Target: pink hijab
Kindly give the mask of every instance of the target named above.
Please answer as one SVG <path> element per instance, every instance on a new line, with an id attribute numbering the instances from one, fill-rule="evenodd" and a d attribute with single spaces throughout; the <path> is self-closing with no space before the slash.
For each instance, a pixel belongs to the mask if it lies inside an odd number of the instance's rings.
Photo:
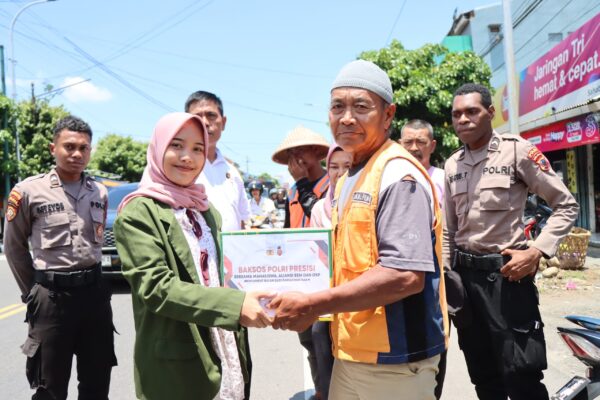
<path id="1" fill-rule="evenodd" d="M 164 173 L 163 164 L 164 153 L 172 140 L 177 134 L 185 123 L 191 120 L 196 121 L 202 130 L 204 138 L 204 154 L 206 160 L 208 153 L 208 136 L 207 131 L 201 119 L 194 115 L 182 112 L 174 112 L 163 116 L 157 123 L 147 151 L 147 163 L 138 189 L 125 197 L 118 207 L 119 213 L 134 197 L 149 197 L 169 205 L 174 208 L 191 208 L 206 212 L 208 208 L 208 199 L 203 185 L 194 183 L 188 186 L 180 186 L 170 181 Z"/>
<path id="2" fill-rule="evenodd" d="M 324 211 L 330 221 L 332 217 L 332 203 L 335 193 L 335 184 L 330 181 L 330 183 L 327 194 L 325 197 Z M 337 151 L 343 151 L 343 149 L 338 145 L 334 143 L 334 144 L 330 146 L 326 159 L 326 167 L 328 171 L 329 166 L 333 153 Z"/>

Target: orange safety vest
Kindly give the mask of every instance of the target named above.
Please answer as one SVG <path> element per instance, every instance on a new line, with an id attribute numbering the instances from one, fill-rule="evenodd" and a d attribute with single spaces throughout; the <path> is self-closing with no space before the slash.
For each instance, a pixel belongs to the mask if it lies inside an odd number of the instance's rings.
<path id="1" fill-rule="evenodd" d="M 299 192 L 295 184 L 288 192 L 289 203 L 290 223 L 290 228 L 301 228 L 310 226 L 310 218 L 306 216 L 299 200 Z M 329 178 L 327 174 L 324 174 L 317 182 L 312 189 L 313 193 L 320 199 L 324 193 L 329 189 Z"/>
<path id="2" fill-rule="evenodd" d="M 352 361 L 368 363 L 390 363 L 397 364 L 428 358 L 440 353 L 446 347 L 449 330 L 442 263 L 442 221 L 435 186 L 423 166 L 400 145 L 388 139 L 386 143 L 370 158 L 348 196 L 339 221 L 337 203 L 347 175 L 342 176 L 337 184 L 332 215 L 332 223 L 335 240 L 333 248 L 334 254 L 333 286 L 337 286 L 350 282 L 375 266 L 378 260 L 378 247 L 375 221 L 382 175 L 386 165 L 391 159 L 404 158 L 418 168 L 429 183 L 434 197 L 434 226 L 432 226 L 432 240 L 434 240 L 434 262 L 436 269 L 435 273 L 426 273 L 426 280 L 428 287 L 423 292 L 425 304 L 433 310 L 429 319 L 423 313 L 423 321 L 417 326 L 408 326 L 411 322 L 404 320 L 402 300 L 392 304 L 361 311 L 334 314 L 331 326 L 333 353 L 336 358 Z M 427 342 L 428 347 L 411 349 L 406 337 L 412 335 L 426 335 L 430 331 L 430 337 L 418 342 Z M 388 321 L 387 312 L 394 321 Z"/>

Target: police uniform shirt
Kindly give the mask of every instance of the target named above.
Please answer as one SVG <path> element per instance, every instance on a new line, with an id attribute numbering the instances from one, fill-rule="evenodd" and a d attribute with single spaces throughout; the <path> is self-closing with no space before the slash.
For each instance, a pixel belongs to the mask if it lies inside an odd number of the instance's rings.
<path id="1" fill-rule="evenodd" d="M 107 189 L 88 176 L 83 177 L 78 192 L 75 186 L 71 186 L 70 190 L 65 190 L 56 170 L 47 173 L 28 178 L 14 187 L 9 196 L 9 204 L 6 217 L 4 237 L 4 246 L 8 262 L 23 294 L 27 294 L 33 284 L 33 270 L 77 270 L 93 266 L 100 262 L 107 203 Z M 28 240 L 31 245 L 31 255 L 29 251 Z"/>
<path id="2" fill-rule="evenodd" d="M 464 146 L 451 155 L 445 165 L 445 194 L 444 265 L 450 265 L 450 257 L 456 246 L 465 251 L 477 254 L 498 253 L 507 248 L 523 248 L 526 244 L 524 233 L 523 214 L 528 191 L 535 193 L 544 199 L 554 211 L 543 230 L 535 241 L 534 246 L 547 256 L 551 256 L 556 252 L 560 239 L 568 233 L 577 216 L 578 206 L 574 198 L 553 170 L 544 155 L 532 144 L 519 136 L 513 135 L 500 135 L 494 132 L 488 145 L 473 151 Z"/>

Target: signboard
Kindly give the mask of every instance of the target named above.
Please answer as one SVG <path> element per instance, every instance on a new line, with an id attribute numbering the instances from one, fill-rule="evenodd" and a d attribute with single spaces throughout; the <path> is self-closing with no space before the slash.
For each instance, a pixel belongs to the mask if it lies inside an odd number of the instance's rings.
<path id="1" fill-rule="evenodd" d="M 557 122 L 540 128 L 535 130 L 523 133 L 522 137 L 528 140 L 533 144 L 537 146 L 540 151 L 545 152 L 568 148 L 600 142 L 600 128 L 599 130 L 600 113 L 591 113 L 574 118 Z"/>
<path id="2" fill-rule="evenodd" d="M 552 107 L 559 109 L 584 102 L 600 94 L 600 58 L 599 54 L 600 46 L 600 13 L 572 33 L 548 52 L 521 72 L 520 81 L 520 91 L 519 112 L 520 116 L 528 115 L 527 121 L 541 116 Z"/>
<path id="3" fill-rule="evenodd" d="M 332 258 L 331 257 L 331 229 L 283 229 L 281 230 L 262 230 L 227 232 L 221 232 L 222 245 L 221 249 L 222 279 L 224 286 L 245 291 L 264 290 L 269 290 L 277 292 L 298 291 L 309 293 L 330 288 Z"/>
<path id="4" fill-rule="evenodd" d="M 600 12 L 541 57 L 522 71 L 519 77 L 519 109 L 520 123 L 525 123 L 540 118 L 551 115 L 554 111 L 584 103 L 600 94 Z M 508 103 L 506 85 L 497 87 L 493 102 L 496 109 L 496 113 L 493 123 L 494 128 L 502 130 L 508 121 Z"/>

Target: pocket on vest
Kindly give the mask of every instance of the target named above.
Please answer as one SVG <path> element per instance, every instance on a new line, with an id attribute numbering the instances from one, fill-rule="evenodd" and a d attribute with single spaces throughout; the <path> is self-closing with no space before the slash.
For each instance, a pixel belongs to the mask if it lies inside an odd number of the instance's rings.
<path id="1" fill-rule="evenodd" d="M 374 266 L 376 261 L 372 260 L 371 223 L 370 221 L 356 220 L 347 222 L 348 226 L 345 233 L 344 244 L 345 242 L 344 254 L 345 264 L 341 267 L 354 273 L 362 273 Z"/>

